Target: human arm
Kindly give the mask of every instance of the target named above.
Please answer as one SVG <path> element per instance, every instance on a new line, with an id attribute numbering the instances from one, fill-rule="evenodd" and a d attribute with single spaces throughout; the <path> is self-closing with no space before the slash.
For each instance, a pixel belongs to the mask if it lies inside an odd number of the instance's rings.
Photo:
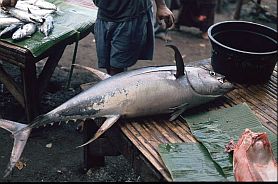
<path id="1" fill-rule="evenodd" d="M 170 28 L 170 29 L 174 27 L 174 22 L 175 20 L 174 15 L 166 5 L 164 0 L 155 0 L 157 8 L 157 10 L 156 14 L 157 20 L 160 25 L 162 24 L 162 21 L 160 20 L 164 20 L 166 27 L 166 28 Z"/>
<path id="2" fill-rule="evenodd" d="M 18 0 L 0 0 L 0 6 L 7 7 L 14 7 L 16 5 L 17 1 Z"/>

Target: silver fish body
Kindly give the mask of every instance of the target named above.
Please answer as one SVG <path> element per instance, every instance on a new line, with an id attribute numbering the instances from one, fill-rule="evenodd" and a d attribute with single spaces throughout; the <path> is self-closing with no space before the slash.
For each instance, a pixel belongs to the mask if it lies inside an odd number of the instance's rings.
<path id="1" fill-rule="evenodd" d="M 51 14 L 55 12 L 55 10 L 47 9 L 29 9 L 30 13 L 34 15 L 43 17 L 47 15 Z"/>
<path id="2" fill-rule="evenodd" d="M 24 11 L 28 11 L 29 9 L 32 10 L 40 10 L 40 8 L 36 6 L 30 4 L 24 1 L 17 1 L 16 5 L 15 6 L 16 9 L 19 9 Z"/>
<path id="3" fill-rule="evenodd" d="M 22 22 L 18 19 L 13 17 L 1 17 L 0 20 L 0 29 L 3 29 L 11 25 L 12 24 L 16 24 Z"/>
<path id="4" fill-rule="evenodd" d="M 44 0 L 29 0 L 25 1 L 25 2 L 38 7 L 42 9 L 57 10 L 57 8 L 55 4 L 48 2 Z"/>
<path id="5" fill-rule="evenodd" d="M 40 16 L 34 15 L 30 13 L 19 9 L 13 8 L 8 8 L 8 12 L 14 17 L 24 22 L 38 23 L 42 23 L 43 21 L 42 17 Z"/>
<path id="6" fill-rule="evenodd" d="M 37 26 L 36 25 L 32 23 L 27 23 L 29 24 L 26 24 L 22 26 L 17 30 L 13 33 L 12 38 L 14 40 L 21 40 L 25 38 L 29 37 L 35 33 L 37 28 Z"/>
<path id="7" fill-rule="evenodd" d="M 24 24 L 22 23 L 18 23 L 16 24 L 12 24 L 4 29 L 0 32 L 0 38 L 6 38 L 11 37 L 14 32 L 21 26 Z"/>
<path id="8" fill-rule="evenodd" d="M 61 120 L 70 119 L 101 117 L 108 115 L 119 114 L 125 117 L 129 117 L 144 116 L 156 114 L 169 113 L 173 112 L 175 107 L 178 107 L 183 104 L 187 104 L 184 110 L 210 101 L 222 95 L 230 89 L 230 84 L 222 84 L 216 79 L 210 79 L 212 77 L 208 70 L 196 67 L 184 67 L 189 76 L 184 76 L 180 78 L 176 79 L 174 75 L 176 73 L 175 66 L 166 66 L 164 67 L 150 67 L 127 72 L 119 74 L 100 82 L 94 86 L 66 102 L 52 111 L 48 113 L 49 117 L 61 118 Z M 197 85 L 206 85 L 210 88 L 201 88 Z M 198 80 L 198 82 L 192 80 Z"/>
<path id="9" fill-rule="evenodd" d="M 39 30 L 47 37 L 48 37 L 50 33 L 51 33 L 54 28 L 54 20 L 52 16 L 51 15 L 47 15 L 45 18 L 44 23 L 40 26 Z"/>

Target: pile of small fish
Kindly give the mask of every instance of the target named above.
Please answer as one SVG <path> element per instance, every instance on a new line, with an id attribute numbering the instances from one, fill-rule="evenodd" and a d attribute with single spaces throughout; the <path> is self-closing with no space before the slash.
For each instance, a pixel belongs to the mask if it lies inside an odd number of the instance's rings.
<path id="1" fill-rule="evenodd" d="M 52 14 L 56 12 L 57 8 L 55 4 L 48 2 L 44 0 L 18 0 L 17 4 L 13 7 L 2 7 L 0 10 L 0 31 L 0 38 L 10 38 L 10 37 L 14 40 L 21 40 L 30 37 L 38 30 L 43 33 L 47 38 L 52 31 L 54 27 L 54 20 Z"/>

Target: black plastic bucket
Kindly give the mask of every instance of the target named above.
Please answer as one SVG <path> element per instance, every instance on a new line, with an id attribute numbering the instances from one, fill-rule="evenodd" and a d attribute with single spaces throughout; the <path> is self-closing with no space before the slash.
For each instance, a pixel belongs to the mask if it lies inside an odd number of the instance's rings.
<path id="1" fill-rule="evenodd" d="M 225 75 L 228 80 L 239 83 L 250 83 L 254 84 L 259 83 L 263 83 L 268 81 L 274 69 L 277 59 L 277 31 L 266 26 L 251 22 L 243 21 L 223 21 L 215 24 L 209 27 L 208 34 L 212 47 L 211 64 L 215 72 Z"/>

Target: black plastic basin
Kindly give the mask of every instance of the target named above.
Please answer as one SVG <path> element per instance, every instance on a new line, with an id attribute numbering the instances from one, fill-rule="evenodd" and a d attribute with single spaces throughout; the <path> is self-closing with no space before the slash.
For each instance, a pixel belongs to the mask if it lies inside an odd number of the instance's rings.
<path id="1" fill-rule="evenodd" d="M 251 22 L 243 21 L 223 21 L 215 24 L 209 27 L 208 34 L 212 47 L 211 64 L 215 72 L 225 75 L 228 80 L 239 83 L 250 83 L 254 84 L 259 83 L 263 83 L 268 81 L 274 69 L 277 59 L 277 31 L 266 26 Z"/>

